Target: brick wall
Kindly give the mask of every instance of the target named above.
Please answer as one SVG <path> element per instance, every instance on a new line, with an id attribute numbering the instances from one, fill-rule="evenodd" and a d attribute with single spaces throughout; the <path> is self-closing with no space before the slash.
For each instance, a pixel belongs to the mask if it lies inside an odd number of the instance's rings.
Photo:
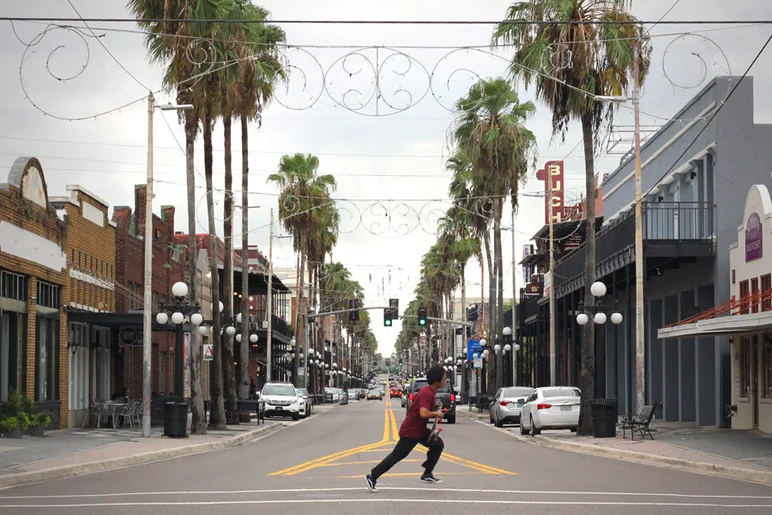
<path id="1" fill-rule="evenodd" d="M 128 312 L 132 304 L 132 296 L 128 293 L 131 284 L 140 286 L 139 297 L 139 306 L 143 305 L 141 288 L 144 284 L 144 229 L 146 222 L 146 187 L 138 184 L 135 188 L 135 209 L 125 206 L 115 206 L 113 220 L 117 226 L 115 237 L 116 257 L 116 281 L 119 285 L 116 297 L 116 312 Z M 173 250 L 175 208 L 171 206 L 161 206 L 161 217 L 152 215 L 153 233 L 153 256 L 152 287 L 154 300 L 153 313 L 157 312 L 159 304 L 174 302 L 171 290 L 174 283 L 184 279 L 184 264 L 180 253 L 176 260 Z M 155 331 L 152 337 L 153 346 L 152 355 L 153 362 L 151 384 L 153 392 L 167 393 L 172 390 L 174 378 L 174 334 Z M 124 347 L 124 378 L 130 397 L 135 398 L 142 396 L 142 346 Z"/>

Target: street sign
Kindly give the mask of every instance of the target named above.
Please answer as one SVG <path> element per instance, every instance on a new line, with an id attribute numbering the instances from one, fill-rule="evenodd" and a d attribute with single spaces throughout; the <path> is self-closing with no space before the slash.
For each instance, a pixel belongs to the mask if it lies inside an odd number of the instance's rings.
<path id="1" fill-rule="evenodd" d="M 482 347 L 480 344 L 479 340 L 475 340 L 470 338 L 467 344 L 467 360 L 472 361 L 473 359 L 473 355 L 475 352 L 479 354 L 482 352 Z"/>
<path id="2" fill-rule="evenodd" d="M 203 347 L 203 360 L 206 361 L 212 361 L 213 359 L 213 344 L 204 344 Z"/>
<path id="3" fill-rule="evenodd" d="M 473 359 L 473 368 L 478 369 L 482 368 L 482 358 L 476 358 L 478 359 Z"/>
<path id="4" fill-rule="evenodd" d="M 132 327 L 122 327 L 119 332 L 119 340 L 126 345 L 133 345 L 142 340 L 142 331 L 136 328 Z"/>

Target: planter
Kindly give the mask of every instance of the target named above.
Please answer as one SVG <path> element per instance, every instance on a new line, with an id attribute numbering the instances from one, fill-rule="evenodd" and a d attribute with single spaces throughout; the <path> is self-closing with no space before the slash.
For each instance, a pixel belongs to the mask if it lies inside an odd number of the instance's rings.
<path id="1" fill-rule="evenodd" d="M 249 413 L 239 413 L 239 421 L 242 423 L 249 423 L 251 420 L 251 414 Z"/>
<path id="2" fill-rule="evenodd" d="M 7 431 L 2 433 L 2 437 L 5 438 L 22 438 L 22 434 L 20 429 L 18 428 L 17 428 L 12 431 L 8 432 Z"/>
<path id="3" fill-rule="evenodd" d="M 28 436 L 39 437 L 44 437 L 45 435 L 45 427 L 39 426 L 31 426 L 27 429 L 26 433 Z"/>

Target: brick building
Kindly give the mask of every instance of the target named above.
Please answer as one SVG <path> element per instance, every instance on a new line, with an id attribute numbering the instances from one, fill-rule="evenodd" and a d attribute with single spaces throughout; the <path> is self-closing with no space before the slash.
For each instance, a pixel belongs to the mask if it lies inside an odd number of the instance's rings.
<path id="1" fill-rule="evenodd" d="M 71 315 L 92 315 L 97 311 L 111 310 L 114 304 L 114 293 L 110 286 L 114 272 L 114 228 L 106 220 L 107 204 L 79 186 L 69 186 L 70 196 L 49 198 L 43 169 L 39 161 L 31 157 L 20 157 L 13 163 L 6 183 L 0 185 L 0 403 L 6 400 L 10 391 L 19 390 L 35 401 L 40 410 L 51 412 L 53 428 L 72 423 L 71 402 L 74 396 L 88 402 L 87 387 L 105 379 L 97 373 L 103 364 L 93 358 L 102 344 L 106 350 L 110 336 L 101 335 L 94 340 L 83 340 L 94 345 L 80 346 L 82 342 L 73 340 L 68 322 Z M 108 390 L 109 380 L 102 385 Z"/>
<path id="2" fill-rule="evenodd" d="M 112 219 L 117 226 L 114 245 L 118 251 L 116 258 L 116 311 L 120 313 L 140 313 L 144 304 L 143 292 L 144 278 L 144 238 L 146 222 L 146 185 L 136 185 L 134 192 L 134 210 L 127 206 L 115 206 Z M 171 292 L 173 283 L 185 280 L 185 268 L 181 248 L 175 245 L 174 225 L 175 211 L 174 206 L 161 206 L 161 217 L 152 214 L 153 238 L 152 308 L 154 314 L 158 312 L 159 306 L 167 304 L 173 300 Z M 155 330 L 152 336 L 152 348 L 151 389 L 154 395 L 165 396 L 173 390 L 174 380 L 174 333 Z M 133 342 L 119 342 L 120 353 L 117 357 L 115 371 L 118 388 L 125 387 L 128 398 L 142 398 L 143 356 L 142 337 Z"/>

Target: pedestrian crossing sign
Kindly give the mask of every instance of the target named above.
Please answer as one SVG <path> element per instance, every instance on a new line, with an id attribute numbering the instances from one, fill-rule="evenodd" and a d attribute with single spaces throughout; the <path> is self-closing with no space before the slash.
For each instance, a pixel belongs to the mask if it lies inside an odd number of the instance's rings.
<path id="1" fill-rule="evenodd" d="M 204 350 L 203 355 L 203 360 L 206 361 L 212 361 L 213 359 L 213 344 L 204 344 L 203 349 Z"/>

